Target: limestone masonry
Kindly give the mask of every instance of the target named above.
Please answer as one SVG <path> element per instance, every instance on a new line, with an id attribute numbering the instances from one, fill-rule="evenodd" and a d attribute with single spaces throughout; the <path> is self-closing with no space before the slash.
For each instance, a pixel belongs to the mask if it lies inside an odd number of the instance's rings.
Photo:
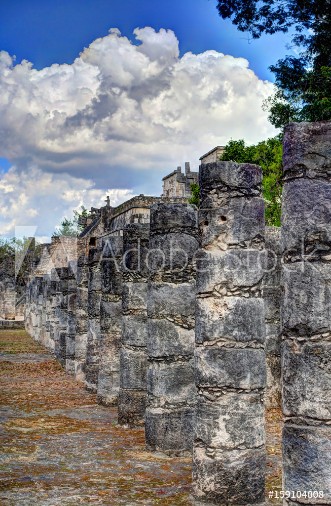
<path id="1" fill-rule="evenodd" d="M 265 410 L 282 405 L 284 419 L 283 442 L 283 490 L 312 492 L 284 499 L 289 506 L 310 505 L 331 505 L 331 140 L 331 122 L 288 124 L 284 135 L 282 228 L 265 227 L 263 199 L 261 195 L 262 171 L 257 165 L 218 161 L 223 148 L 219 146 L 202 157 L 199 175 L 201 208 L 188 204 L 191 183 L 199 179 L 186 163 L 184 175 L 180 168 L 163 178 L 163 197 L 137 196 L 114 209 L 108 203 L 100 209 L 92 209 L 80 238 L 56 237 L 34 258 L 25 294 L 20 294 L 16 306 L 25 303 L 25 327 L 31 335 L 54 353 L 63 367 L 96 394 L 100 404 L 118 406 L 118 423 L 131 427 L 145 425 L 146 448 L 173 456 L 193 454 L 193 501 L 198 505 L 265 505 Z M 0 303 L 0 317 L 5 321 L 15 318 L 14 277 L 3 270 Z"/>

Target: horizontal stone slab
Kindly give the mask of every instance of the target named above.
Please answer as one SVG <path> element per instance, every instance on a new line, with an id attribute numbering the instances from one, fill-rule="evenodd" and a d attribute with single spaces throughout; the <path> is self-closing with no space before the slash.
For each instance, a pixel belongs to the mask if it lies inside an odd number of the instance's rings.
<path id="1" fill-rule="evenodd" d="M 323 498 L 311 499 L 302 497 L 299 502 L 302 504 L 331 504 L 331 426 L 326 427 L 306 427 L 292 426 L 289 424 L 283 428 L 283 457 L 284 481 L 283 486 L 284 490 L 317 491 L 323 491 Z"/>
<path id="2" fill-rule="evenodd" d="M 194 422 L 194 408 L 178 408 L 170 411 L 161 409 L 155 409 L 147 407 L 145 415 L 145 429 L 146 445 L 149 450 L 160 451 L 173 455 L 179 455 L 185 452 L 191 452 L 193 444 Z"/>
<path id="3" fill-rule="evenodd" d="M 119 393 L 118 404 L 118 422 L 123 425 L 135 426 L 139 426 L 144 424 L 145 413 L 146 407 L 146 391 L 132 390 L 126 390 L 120 389 Z"/>
<path id="4" fill-rule="evenodd" d="M 196 339 L 197 343 L 202 343 L 206 341 L 211 341 L 219 339 L 246 343 L 252 341 L 263 344 L 265 340 L 265 332 L 264 303 L 263 299 L 257 298 L 229 297 L 205 297 L 196 299 Z"/>
<path id="5" fill-rule="evenodd" d="M 127 282 L 123 284 L 122 297 L 122 303 L 124 311 L 135 310 L 146 310 L 147 302 L 147 282 Z"/>
<path id="6" fill-rule="evenodd" d="M 147 316 L 139 314 L 139 315 L 133 314 L 135 315 L 122 315 L 122 341 L 124 345 L 140 347 L 145 347 L 147 342 Z"/>
<path id="7" fill-rule="evenodd" d="M 150 362 L 147 373 L 147 390 L 150 397 L 150 401 L 154 407 L 168 405 L 174 405 L 182 403 L 194 404 L 196 399 L 196 392 L 194 382 L 193 360 L 185 362 Z"/>
<path id="8" fill-rule="evenodd" d="M 236 449 L 254 448 L 262 446 L 265 442 L 264 429 L 264 409 L 263 400 L 260 394 L 247 394 L 227 393 L 214 402 L 210 402 L 202 397 L 198 397 L 195 431 L 195 438 L 203 443 L 205 447 L 210 447 L 228 449 Z"/>
<path id="9" fill-rule="evenodd" d="M 256 349 L 241 349 L 217 347 L 211 348 L 197 348 L 195 355 L 195 366 L 196 384 L 201 387 L 226 387 L 238 389 L 251 389 L 264 388 L 266 384 L 266 373 L 265 354 L 264 350 Z"/>
<path id="10" fill-rule="evenodd" d="M 164 319 L 148 319 L 148 326 L 147 351 L 150 357 L 155 357 L 176 356 L 180 355 L 185 356 L 193 356 L 195 345 L 195 334 L 194 329 L 187 329 L 180 327 L 172 322 Z"/>
<path id="11" fill-rule="evenodd" d="M 232 246 L 250 243 L 250 247 L 260 249 L 264 243 L 264 200 L 259 197 L 248 199 L 243 197 L 241 198 L 231 199 L 226 205 L 215 209 L 201 209 L 199 213 L 199 228 L 201 240 L 201 247 L 209 246 L 225 250 Z"/>
<path id="12" fill-rule="evenodd" d="M 313 418 L 321 420 L 331 420 L 331 343 L 307 343 L 303 344 L 293 341 L 285 341 L 282 347 L 283 394 L 283 411 L 285 416 L 300 416 Z"/>
<path id="13" fill-rule="evenodd" d="M 168 232 L 172 229 L 185 229 L 197 233 L 197 209 L 193 206 L 189 204 L 175 203 L 164 203 L 157 203 L 151 206 L 150 211 L 150 230 L 151 234 Z"/>
<path id="14" fill-rule="evenodd" d="M 282 313 L 283 329 L 284 333 L 306 336 L 327 332 L 331 330 L 331 264 L 314 263 L 304 262 L 299 262 L 294 264 L 285 264 L 283 271 L 283 284 L 285 288 L 282 300 Z"/>
<path id="15" fill-rule="evenodd" d="M 197 257 L 197 289 L 198 293 L 210 292 L 219 287 L 224 287 L 230 290 L 234 289 L 249 288 L 253 287 L 261 282 L 264 274 L 263 265 L 265 254 L 264 252 L 250 249 L 241 250 L 213 251 L 209 251 L 199 250 Z"/>
<path id="16" fill-rule="evenodd" d="M 310 178 L 318 177 L 331 178 L 331 168 L 330 164 L 331 154 L 330 140 L 331 132 L 331 126 L 329 121 L 320 121 L 318 122 L 308 123 L 304 122 L 298 123 L 291 123 L 287 125 L 284 132 L 283 169 L 285 177 L 299 177 L 306 176 Z"/>
<path id="17" fill-rule="evenodd" d="M 311 260 L 326 257 L 330 259 L 331 251 L 331 182 L 318 180 L 299 179 L 288 182 L 284 187 L 283 194 L 282 223 L 282 249 L 286 258 L 301 256 L 304 254 Z"/>
<path id="18" fill-rule="evenodd" d="M 190 270 L 196 252 L 199 246 L 198 239 L 191 235 L 184 233 L 166 233 L 168 234 L 151 237 L 149 245 L 149 252 L 146 260 L 149 272 L 168 271 L 177 271 L 184 272 L 189 269 Z"/>
<path id="19" fill-rule="evenodd" d="M 252 196 L 260 194 L 262 179 L 262 169 L 257 165 L 245 163 L 241 164 L 230 161 L 224 161 L 222 162 L 210 163 L 201 165 L 199 173 L 199 180 L 201 196 L 201 209 L 220 206 L 217 197 L 218 193 L 230 194 L 231 191 L 237 190 L 236 195 L 241 195 Z"/>
<path id="20" fill-rule="evenodd" d="M 243 450 L 221 451 L 213 457 L 208 455 L 205 449 L 201 447 L 195 447 L 193 455 L 193 491 L 194 495 L 197 500 L 209 501 L 214 504 L 227 505 L 243 505 L 264 503 L 265 485 L 265 472 L 266 458 L 264 449 Z"/>
<path id="21" fill-rule="evenodd" d="M 190 316 L 195 316 L 195 283 L 180 283 L 182 284 L 165 283 L 149 282 L 147 306 L 147 312 L 150 317 L 171 315 Z"/>
<path id="22" fill-rule="evenodd" d="M 122 347 L 120 351 L 120 387 L 127 389 L 139 389 L 146 390 L 147 357 L 146 353 L 144 351 L 134 350 L 127 349 Z"/>

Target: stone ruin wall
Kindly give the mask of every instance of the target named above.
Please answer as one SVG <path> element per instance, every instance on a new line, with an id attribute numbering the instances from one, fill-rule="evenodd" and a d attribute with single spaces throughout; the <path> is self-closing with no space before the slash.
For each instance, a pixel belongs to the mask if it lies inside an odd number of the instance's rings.
<path id="1" fill-rule="evenodd" d="M 265 227 L 261 186 L 261 169 L 254 165 L 219 162 L 202 165 L 200 169 L 201 204 L 199 211 L 189 204 L 154 201 L 146 213 L 135 213 L 124 207 L 123 212 L 137 223 L 128 223 L 124 217 L 115 216 L 113 225 L 110 211 L 104 210 L 98 227 L 79 239 L 75 261 L 70 264 L 64 259 L 47 274 L 36 271 L 27 290 L 26 328 L 31 335 L 53 351 L 68 372 L 85 383 L 86 388 L 97 393 L 99 402 L 106 405 L 118 405 L 119 423 L 132 427 L 145 424 L 147 448 L 171 455 L 193 453 L 193 487 L 196 504 L 264 504 L 265 456 L 264 409 L 279 406 L 281 398 L 285 423 L 283 434 L 283 490 L 323 490 L 324 498 L 299 498 L 286 502 L 292 506 L 307 504 L 331 504 L 331 428 L 330 315 L 331 291 L 331 180 L 330 123 L 288 125 L 284 142 L 284 166 L 285 184 L 282 208 L 283 230 Z"/>

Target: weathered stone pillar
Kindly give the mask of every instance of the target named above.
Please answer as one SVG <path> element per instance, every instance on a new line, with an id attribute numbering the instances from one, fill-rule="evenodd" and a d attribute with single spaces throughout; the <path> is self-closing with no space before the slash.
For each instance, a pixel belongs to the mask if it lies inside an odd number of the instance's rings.
<path id="1" fill-rule="evenodd" d="M 55 351 L 55 346 L 57 331 L 59 323 L 58 314 L 58 304 L 57 291 L 58 281 L 59 281 L 57 272 L 56 268 L 52 268 L 50 275 L 50 312 L 49 316 L 50 332 L 50 345 L 53 352 Z"/>
<path id="2" fill-rule="evenodd" d="M 57 345 L 58 346 L 55 350 L 55 354 L 61 365 L 65 368 L 66 364 L 67 325 L 68 317 L 68 267 L 61 267 L 59 270 L 59 282 L 58 284 L 60 300 L 59 323 L 59 339 Z"/>
<path id="3" fill-rule="evenodd" d="M 283 161 L 284 183 L 282 214 L 282 239 L 283 259 L 282 282 L 283 288 L 282 311 L 282 363 L 284 428 L 283 433 L 283 489 L 295 492 L 286 503 L 291 505 L 308 504 L 331 504 L 331 290 L 331 122 L 313 123 L 292 123 L 285 128 Z"/>
<path id="4" fill-rule="evenodd" d="M 87 345 L 85 369 L 85 384 L 88 391 L 97 392 L 99 364 L 99 351 L 98 347 L 100 332 L 100 312 L 101 290 L 101 278 L 100 255 L 100 248 L 96 247 L 90 247 L 88 255 L 88 271 L 89 275 L 88 284 L 88 324 Z"/>
<path id="5" fill-rule="evenodd" d="M 87 350 L 88 330 L 88 259 L 86 253 L 86 245 L 84 240 L 79 240 L 78 245 L 77 277 L 77 290 L 76 313 L 76 325 L 75 348 L 75 378 L 80 381 L 85 381 L 85 366 Z"/>
<path id="6" fill-rule="evenodd" d="M 149 253 L 147 259 L 151 272 L 148 287 L 148 334 L 147 345 L 148 363 L 147 383 L 148 403 L 145 419 L 146 443 L 149 449 L 162 451 L 168 454 L 177 455 L 192 451 L 196 393 L 194 383 L 194 367 L 193 363 L 195 314 L 195 279 L 194 256 L 198 248 L 197 231 L 197 212 L 194 206 L 183 204 L 168 204 L 161 203 L 151 206 Z"/>
<path id="7" fill-rule="evenodd" d="M 108 405 L 114 405 L 118 403 L 119 385 L 119 351 L 121 339 L 122 315 L 122 276 L 121 267 L 123 248 L 123 238 L 120 236 L 109 236 L 103 238 L 102 242 L 101 265 L 101 286 L 102 284 L 100 315 L 100 327 L 99 342 L 100 364 L 98 379 L 97 399 L 101 404 Z"/>
<path id="8" fill-rule="evenodd" d="M 266 249 L 267 259 L 265 273 L 263 281 L 263 296 L 265 304 L 266 332 L 266 354 L 267 376 L 267 385 L 265 401 L 266 408 L 279 408 L 281 404 L 281 354 L 280 350 L 281 336 L 280 311 L 280 303 L 281 289 L 280 285 L 281 265 L 280 228 L 274 227 L 266 227 Z"/>
<path id="9" fill-rule="evenodd" d="M 136 426 L 144 424 L 146 404 L 146 387 L 147 355 L 146 351 L 147 339 L 147 292 L 148 270 L 146 263 L 146 256 L 148 252 L 149 234 L 149 225 L 139 224 L 131 224 L 124 227 L 123 240 L 123 280 L 122 303 L 122 337 L 120 355 L 120 384 L 118 414 L 119 423 L 125 425 Z"/>
<path id="10" fill-rule="evenodd" d="M 219 162 L 201 165 L 199 176 L 201 192 L 201 207 L 199 211 L 199 226 L 201 245 L 197 261 L 196 364 L 196 382 L 198 397 L 193 460 L 193 481 L 195 498 L 200 502 L 221 505 L 250 505 L 264 502 L 265 468 L 265 442 L 263 397 L 266 384 L 264 303 L 261 294 L 264 258 L 264 204 L 261 194 L 262 171 L 257 165 Z"/>
<path id="11" fill-rule="evenodd" d="M 68 262 L 68 278 L 67 301 L 67 315 L 66 338 L 66 354 L 65 367 L 66 371 L 70 374 L 75 374 L 75 346 L 76 324 L 76 313 L 77 291 L 76 272 L 77 274 L 77 262 L 73 260 Z"/>
<path id="12" fill-rule="evenodd" d="M 63 319 L 62 309 L 63 303 L 63 295 L 61 289 L 61 268 L 57 267 L 52 274 L 55 281 L 55 297 L 54 304 L 55 302 L 54 321 L 54 353 L 57 359 L 59 358 L 60 342 L 60 335 L 63 330 L 63 326 L 61 326 Z"/>

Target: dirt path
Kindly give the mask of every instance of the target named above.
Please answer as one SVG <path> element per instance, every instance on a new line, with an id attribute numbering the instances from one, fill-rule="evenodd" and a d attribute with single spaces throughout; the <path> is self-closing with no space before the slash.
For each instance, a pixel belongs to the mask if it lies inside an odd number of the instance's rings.
<path id="1" fill-rule="evenodd" d="M 191 462 L 189 458 L 171 458 L 147 452 L 144 446 L 144 433 L 142 429 L 124 429 L 117 426 L 117 415 L 115 409 L 98 406 L 93 395 L 87 393 L 83 387 L 64 373 L 52 356 L 36 343 L 23 331 L 8 331 L 2 330 L 0 337 L 1 433 L 0 504 L 14 506 L 32 506 L 79 505 L 98 504 L 114 506 L 119 505 L 191 505 Z M 279 412 L 270 413 L 268 425 L 269 438 L 268 447 L 268 489 L 279 489 Z"/>

